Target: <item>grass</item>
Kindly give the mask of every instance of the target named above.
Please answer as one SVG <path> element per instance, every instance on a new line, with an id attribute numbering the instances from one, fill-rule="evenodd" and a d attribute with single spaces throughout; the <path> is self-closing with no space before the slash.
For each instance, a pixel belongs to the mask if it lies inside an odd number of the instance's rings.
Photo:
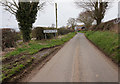
<path id="1" fill-rule="evenodd" d="M 14 63 L 11 65 L 11 63 L 7 64 L 8 65 L 3 65 L 2 69 L 2 73 L 3 72 L 1 76 L 2 76 L 2 81 L 5 81 L 7 79 L 13 78 L 11 77 L 13 76 L 17 73 L 21 71 L 26 68 L 26 66 L 30 65 L 35 59 L 34 55 L 32 55 L 40 51 L 41 49 L 46 48 L 52 47 L 57 45 L 61 45 L 70 40 L 76 33 L 74 32 L 72 33 L 68 33 L 70 34 L 65 35 L 61 38 L 52 39 L 46 40 L 34 41 L 30 41 L 30 42 L 26 44 L 26 43 L 19 47 L 15 49 L 15 50 L 8 53 L 4 56 L 4 58 L 8 58 L 12 57 L 18 59 L 19 59 L 19 58 L 15 57 L 18 55 L 19 56 L 20 55 L 20 60 L 21 58 L 22 60 L 20 61 L 18 61 Z M 21 55 L 19 54 L 21 54 L 23 53 L 26 55 Z M 46 55 L 42 57 L 44 57 L 44 58 L 48 55 Z M 25 59 L 27 60 L 24 61 L 24 59 Z M 28 56 L 31 55 L 31 57 Z"/>
<path id="2" fill-rule="evenodd" d="M 3 73 L 2 73 L 1 77 L 2 75 L 2 80 L 8 79 L 9 78 L 22 70 L 26 67 L 26 66 L 31 64 L 35 58 L 33 57 L 32 57 L 28 59 L 27 60 L 25 64 L 19 64 L 18 62 L 12 65 L 15 67 L 13 67 L 9 69 L 8 69 L 4 67 L 2 70 L 6 71 Z M 10 65 L 9 64 L 9 66 L 10 66 Z"/>
<path id="3" fill-rule="evenodd" d="M 118 62 L 116 63 L 120 62 L 120 46 L 118 42 L 118 36 L 120 36 L 120 35 L 119 35 L 116 33 L 108 31 L 103 31 L 105 32 L 101 31 L 94 31 L 96 32 L 92 31 L 88 31 L 86 32 L 85 33 L 86 37 L 94 43 L 107 54 L 116 62 Z"/>
<path id="4" fill-rule="evenodd" d="M 5 74 L 2 74 L 2 80 L 6 79 L 10 77 L 16 73 L 21 71 L 21 68 L 22 70 L 25 66 L 23 64 L 19 64 L 21 65 L 17 65 L 16 67 L 12 67 L 14 68 L 7 70 L 9 69 L 7 69 Z"/>
<path id="5" fill-rule="evenodd" d="M 48 48 L 53 46 L 60 45 L 72 38 L 75 34 L 76 33 L 70 33 L 66 35 L 62 38 L 58 39 L 59 38 L 55 39 L 40 41 L 31 41 L 30 43 L 23 45 L 21 46 L 23 47 L 18 48 L 15 50 L 6 54 L 6 55 L 2 57 L 4 58 L 8 58 L 9 57 L 18 55 L 22 53 L 30 54 L 31 55 L 37 53 L 40 49 L 44 48 Z M 46 44 L 42 45 L 40 43 L 42 42 L 43 44 L 43 42 Z"/>

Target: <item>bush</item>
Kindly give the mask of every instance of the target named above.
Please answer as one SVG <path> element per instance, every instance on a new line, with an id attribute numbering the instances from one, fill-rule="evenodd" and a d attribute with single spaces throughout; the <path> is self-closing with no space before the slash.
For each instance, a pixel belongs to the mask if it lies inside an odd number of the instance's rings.
<path id="1" fill-rule="evenodd" d="M 56 30 L 56 28 L 47 28 L 41 27 L 37 27 L 33 29 L 32 33 L 32 37 L 35 38 L 37 39 L 35 40 L 40 40 L 45 38 L 45 33 L 44 35 L 43 30 Z M 59 28 L 61 29 L 58 29 L 58 35 L 64 35 L 74 31 L 74 30 L 67 29 L 63 28 Z M 55 37 L 55 33 L 51 33 L 53 34 L 49 33 L 47 34 L 46 35 L 47 39 L 51 39 L 51 38 Z"/>
<path id="2" fill-rule="evenodd" d="M 44 35 L 43 30 L 54 30 L 56 28 L 47 28 L 41 27 L 37 27 L 33 29 L 32 33 L 32 37 L 35 38 L 37 39 L 35 40 L 40 40 L 45 38 L 45 33 Z M 50 39 L 54 37 L 55 36 L 54 32 L 53 34 L 46 34 L 48 40 L 49 39 Z"/>
<path id="3" fill-rule="evenodd" d="M 74 31 L 74 30 L 67 29 L 63 28 L 59 28 L 61 29 L 58 29 L 58 35 L 64 35 Z"/>
<path id="4" fill-rule="evenodd" d="M 34 39 L 35 37 L 37 41 L 38 40 L 44 39 L 44 33 L 43 32 L 44 28 L 42 27 L 38 27 L 34 29 L 33 28 L 32 35 Z"/>
<path id="5" fill-rule="evenodd" d="M 52 34 L 49 33 L 47 34 L 46 35 L 47 39 L 51 39 L 55 37 L 55 33 L 50 33 Z"/>
<path id="6" fill-rule="evenodd" d="M 15 38 L 16 42 L 18 40 L 22 40 L 22 36 L 21 32 L 16 32 Z"/>
<path id="7" fill-rule="evenodd" d="M 6 49 L 5 48 L 13 47 L 17 44 L 15 43 L 17 39 L 16 37 L 16 33 L 14 29 L 6 28 L 4 29 L 2 29 L 2 50 Z"/>
<path id="8" fill-rule="evenodd" d="M 98 31 L 96 30 L 102 31 L 106 31 L 110 30 L 110 31 L 114 30 L 115 32 L 115 26 L 114 21 L 115 23 L 116 19 L 111 20 L 106 22 L 104 22 L 98 25 L 93 25 L 88 29 L 91 30 Z M 118 31 L 117 27 L 116 30 L 117 31 Z"/>

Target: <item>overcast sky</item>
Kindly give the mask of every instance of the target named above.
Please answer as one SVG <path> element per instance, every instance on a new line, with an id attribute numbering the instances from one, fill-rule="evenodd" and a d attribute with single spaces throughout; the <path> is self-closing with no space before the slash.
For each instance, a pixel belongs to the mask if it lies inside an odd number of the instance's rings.
<path id="1" fill-rule="evenodd" d="M 77 18 L 79 13 L 83 10 L 80 8 L 76 8 L 78 7 L 74 4 L 74 0 L 57 0 L 58 8 L 58 25 L 59 27 L 64 26 L 66 26 L 67 22 L 67 21 L 70 17 L 75 18 Z M 51 2 L 47 3 L 44 9 L 44 10 L 38 12 L 37 19 L 33 26 L 52 26 L 50 25 L 55 24 L 55 10 L 54 3 L 49 3 Z M 0 6 L 0 28 L 13 28 L 17 30 L 18 30 L 17 22 L 15 16 L 10 14 L 11 13 L 4 11 Z M 112 19 L 117 18 L 118 14 L 118 3 L 116 2 L 114 2 L 111 7 L 107 12 L 104 19 L 103 20 L 103 21 L 107 21 Z"/>

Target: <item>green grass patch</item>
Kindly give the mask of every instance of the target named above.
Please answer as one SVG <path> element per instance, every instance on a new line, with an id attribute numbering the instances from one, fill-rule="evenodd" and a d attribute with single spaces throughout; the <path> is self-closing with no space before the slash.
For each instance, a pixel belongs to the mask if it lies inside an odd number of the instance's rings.
<path id="1" fill-rule="evenodd" d="M 37 53 L 40 49 L 44 48 L 48 48 L 53 46 L 60 45 L 72 38 L 76 33 L 70 33 L 61 38 L 47 40 L 41 41 L 31 41 L 30 43 L 26 44 L 25 43 L 22 47 L 18 48 L 15 50 L 6 54 L 4 57 L 6 58 L 12 56 L 18 55 L 22 53 L 30 54 L 31 55 Z M 45 43 L 45 46 L 44 44 L 42 45 L 39 43 Z"/>
<path id="2" fill-rule="evenodd" d="M 9 69 L 8 69 L 4 67 L 2 70 L 4 70 L 4 74 L 3 72 L 1 76 L 2 76 L 2 82 L 4 79 L 4 82 L 7 78 L 8 79 L 17 73 L 18 73 L 25 68 L 27 67 L 25 66 L 31 65 L 29 64 L 33 64 L 32 63 L 35 58 L 33 57 L 31 57 L 31 58 L 27 60 L 25 64 L 20 64 L 16 63 L 12 65 L 15 67 L 13 67 Z"/>
<path id="3" fill-rule="evenodd" d="M 117 62 L 117 63 L 120 62 L 120 46 L 118 42 L 118 38 L 120 35 L 120 34 L 114 33 L 115 32 L 106 31 L 102 32 L 104 31 L 94 31 L 96 32 L 92 31 L 87 31 L 85 34 L 87 38 L 97 45 L 97 46 L 110 56 L 113 60 Z"/>
<path id="4" fill-rule="evenodd" d="M 18 66 L 11 68 L 13 69 L 7 69 L 6 73 L 2 74 L 2 80 L 4 80 L 10 77 L 16 73 L 22 71 L 20 70 L 26 67 L 22 64 L 19 65 L 16 65 Z"/>

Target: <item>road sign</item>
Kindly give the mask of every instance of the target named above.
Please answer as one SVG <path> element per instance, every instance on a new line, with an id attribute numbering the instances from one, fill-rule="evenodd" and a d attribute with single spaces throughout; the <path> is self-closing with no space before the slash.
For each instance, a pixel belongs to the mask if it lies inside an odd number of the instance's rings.
<path id="1" fill-rule="evenodd" d="M 57 33 L 57 30 L 46 30 L 42 31 L 45 33 Z"/>
<path id="2" fill-rule="evenodd" d="M 44 32 L 45 34 L 45 39 L 47 39 L 47 35 L 46 34 L 49 33 L 55 33 L 55 37 L 56 36 L 57 30 L 43 30 L 43 34 Z"/>

